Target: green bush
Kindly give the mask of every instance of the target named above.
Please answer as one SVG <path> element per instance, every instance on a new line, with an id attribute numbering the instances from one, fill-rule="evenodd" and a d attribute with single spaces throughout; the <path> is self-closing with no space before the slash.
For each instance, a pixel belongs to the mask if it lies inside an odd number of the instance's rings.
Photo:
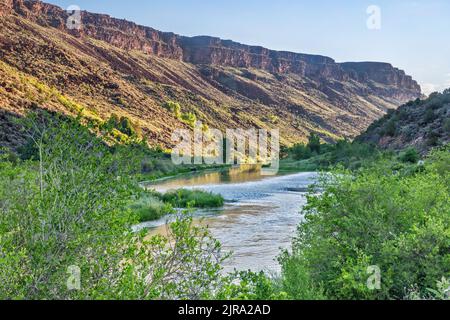
<path id="1" fill-rule="evenodd" d="M 165 108 L 169 111 L 173 113 L 173 114 L 177 119 L 181 119 L 181 107 L 179 103 L 171 101 L 169 101 L 164 104 L 164 108 Z"/>
<path id="2" fill-rule="evenodd" d="M 201 208 L 214 208 L 223 206 L 224 200 L 221 195 L 211 193 L 200 190 L 194 190 L 181 189 L 169 191 L 160 197 L 165 202 L 169 203 L 175 207 L 184 208 L 190 207 Z"/>
<path id="3" fill-rule="evenodd" d="M 282 160 L 280 165 L 282 170 L 291 170 L 295 169 L 303 171 L 315 171 L 332 167 L 337 165 L 341 165 L 347 168 L 356 169 L 382 157 L 392 157 L 386 152 L 381 152 L 374 146 L 369 144 L 357 142 L 358 141 L 350 142 L 346 140 L 341 140 L 334 144 L 321 144 L 319 155 L 315 152 L 313 153 L 309 147 L 302 144 L 297 144 L 287 150 L 288 154 L 292 156 L 292 158 L 287 158 Z M 292 161 L 293 158 L 297 162 Z"/>
<path id="4" fill-rule="evenodd" d="M 13 165 L 4 155 L 0 160 L 0 299 L 58 300 L 163 299 L 199 299 L 217 292 L 223 256 L 220 251 L 220 244 L 203 228 L 194 225 L 192 215 L 188 212 L 178 214 L 168 228 L 168 235 L 149 237 L 147 231 L 133 232 L 131 227 L 138 222 L 138 215 L 128 208 L 130 200 L 143 193 L 134 176 L 141 166 L 141 155 L 129 146 L 117 145 L 110 148 L 98 137 L 74 119 L 70 120 L 62 117 L 37 117 L 33 114 L 23 119 L 26 132 L 36 144 L 37 154 L 35 161 L 20 161 Z M 160 208 L 161 203 L 145 198 L 139 205 L 140 209 L 146 206 Z M 81 285 L 74 290 L 66 284 L 77 285 L 75 280 L 79 270 Z"/>
<path id="5" fill-rule="evenodd" d="M 287 293 L 283 292 L 275 280 L 275 279 L 270 278 L 263 272 L 256 273 L 249 271 L 244 271 L 240 272 L 237 272 L 230 274 L 223 278 L 219 290 L 212 297 L 213 299 L 222 300 L 285 300 L 289 298 Z"/>
<path id="6" fill-rule="evenodd" d="M 282 267 L 282 289 L 290 299 L 299 300 L 325 300 L 326 298 L 324 291 L 320 283 L 314 283 L 308 270 L 306 270 L 304 263 L 298 261 L 299 257 L 293 257 L 286 251 L 279 257 L 279 261 Z"/>
<path id="7" fill-rule="evenodd" d="M 197 119 L 196 115 L 190 112 L 188 113 L 184 113 L 182 114 L 180 119 L 185 123 L 191 127 L 194 128 L 197 121 Z"/>
<path id="8" fill-rule="evenodd" d="M 288 291 L 295 296 L 296 290 L 291 288 L 309 288 L 313 285 L 324 290 L 324 294 L 330 299 L 401 299 L 407 296 L 413 288 L 422 295 L 426 294 L 429 288 L 435 288 L 437 281 L 450 275 L 450 231 L 449 174 L 448 165 L 450 158 L 448 151 L 442 150 L 434 153 L 432 158 L 427 159 L 425 169 L 405 176 L 399 171 L 393 173 L 391 164 L 381 161 L 370 167 L 354 172 L 338 170 L 333 174 L 323 175 L 317 185 L 318 189 L 309 196 L 304 211 L 306 222 L 299 226 L 298 233 L 293 245 L 292 253 L 287 254 L 282 258 L 283 277 L 288 279 Z M 366 285 L 370 275 L 367 268 L 377 266 L 381 272 L 381 286 L 379 290 L 374 290 Z M 447 162 L 447 167 L 441 168 Z"/>
<path id="9" fill-rule="evenodd" d="M 432 107 L 428 107 L 428 109 L 426 110 L 424 119 L 425 123 L 429 123 L 433 122 L 436 118 L 435 112 L 433 108 Z"/>
<path id="10" fill-rule="evenodd" d="M 130 137 L 136 136 L 136 130 L 134 127 L 134 126 L 129 118 L 123 116 L 123 117 L 120 118 L 120 121 L 119 130 Z"/>
<path id="11" fill-rule="evenodd" d="M 178 102 L 169 101 L 164 104 L 164 108 L 172 113 L 179 120 L 193 128 L 194 128 L 197 121 L 197 118 L 195 114 L 190 112 L 184 113 L 183 114 L 181 110 L 181 106 Z"/>
<path id="12" fill-rule="evenodd" d="M 312 152 L 311 151 L 306 145 L 302 144 L 296 144 L 291 148 L 291 152 L 295 160 L 301 160 L 310 158 L 312 156 Z"/>
<path id="13" fill-rule="evenodd" d="M 145 194 L 129 206 L 129 207 L 132 212 L 137 214 L 140 222 L 150 221 L 159 219 L 164 216 L 168 214 L 174 213 L 173 207 L 169 203 L 166 204 L 156 197 L 149 194 Z"/>
<path id="14" fill-rule="evenodd" d="M 137 131 L 134 125 L 130 119 L 124 116 L 123 116 L 119 118 L 116 114 L 112 114 L 108 120 L 103 124 L 103 128 L 112 133 L 117 138 L 119 137 L 121 133 L 129 137 L 137 137 Z M 114 133 L 115 129 L 116 130 L 120 131 L 120 133 Z"/>
<path id="15" fill-rule="evenodd" d="M 444 125 L 443 127 L 445 132 L 450 133 L 450 118 L 446 118 L 444 121 Z"/>
<path id="16" fill-rule="evenodd" d="M 420 157 L 420 156 L 415 148 L 408 148 L 408 149 L 400 153 L 399 157 L 400 161 L 404 162 L 405 163 L 416 163 L 419 161 Z"/>
<path id="17" fill-rule="evenodd" d="M 428 134 L 427 141 L 427 145 L 433 147 L 435 147 L 439 145 L 439 137 L 440 137 L 438 133 L 431 131 Z"/>
<path id="18" fill-rule="evenodd" d="M 321 145 L 320 138 L 317 134 L 313 133 L 311 133 L 308 140 L 308 147 L 311 151 L 316 153 L 319 154 L 321 150 Z"/>
<path id="19" fill-rule="evenodd" d="M 396 135 L 397 128 L 396 126 L 396 122 L 393 118 L 389 120 L 384 127 L 383 133 L 386 135 L 393 137 Z"/>

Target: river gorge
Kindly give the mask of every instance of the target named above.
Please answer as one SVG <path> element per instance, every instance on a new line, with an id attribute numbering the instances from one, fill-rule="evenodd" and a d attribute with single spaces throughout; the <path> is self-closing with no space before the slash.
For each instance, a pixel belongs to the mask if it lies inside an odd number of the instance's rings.
<path id="1" fill-rule="evenodd" d="M 231 169 L 226 171 L 211 172 L 162 180 L 146 186 L 159 192 L 182 188 L 191 189 L 199 189 L 223 195 L 226 204 L 220 209 L 204 209 L 195 211 L 195 223 L 207 226 L 214 237 L 220 241 L 225 252 L 232 252 L 231 257 L 223 263 L 224 271 L 243 270 L 278 272 L 279 268 L 277 257 L 283 249 L 289 249 L 298 224 L 302 221 L 301 208 L 306 202 L 307 187 L 312 184 L 317 176 L 317 173 L 300 173 L 276 176 L 261 176 L 258 171 L 246 171 Z M 166 225 L 169 218 L 165 217 L 159 220 L 140 224 L 140 228 L 149 228 L 152 235 L 166 233 Z"/>

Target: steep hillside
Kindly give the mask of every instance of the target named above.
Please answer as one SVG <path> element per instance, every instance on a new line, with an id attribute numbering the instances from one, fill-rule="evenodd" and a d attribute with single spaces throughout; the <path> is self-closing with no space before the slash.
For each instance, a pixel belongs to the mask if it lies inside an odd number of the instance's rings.
<path id="1" fill-rule="evenodd" d="M 450 142 L 450 88 L 442 93 L 435 93 L 425 100 L 418 100 L 412 101 L 390 112 L 385 116 L 372 124 L 364 134 L 356 139 L 360 141 L 374 143 L 383 148 L 388 149 L 400 150 L 412 146 L 424 154 L 433 147 L 443 145 Z"/>
<path id="2" fill-rule="evenodd" d="M 403 72 L 386 63 L 369 62 L 340 64 L 327 57 L 275 51 L 209 37 L 196 37 L 190 38 L 162 32 L 104 15 L 82 12 L 82 29 L 68 30 L 66 24 L 69 14 L 58 7 L 37 1 L 0 0 L 0 101 L 1 119 L 7 119 L 6 114 L 22 114 L 31 107 L 37 106 L 66 113 L 82 112 L 101 121 L 115 114 L 128 117 L 140 127 L 151 143 L 169 146 L 172 129 L 186 125 L 164 106 L 168 101 L 180 102 L 183 113 L 193 112 L 199 120 L 219 129 L 241 127 L 281 128 L 282 144 L 304 141 L 311 131 L 317 132 L 324 140 L 331 140 L 340 137 L 354 137 L 369 126 L 372 121 L 381 117 L 386 111 L 421 95 L 419 85 Z M 13 141 L 14 129 L 3 120 L 3 135 Z"/>

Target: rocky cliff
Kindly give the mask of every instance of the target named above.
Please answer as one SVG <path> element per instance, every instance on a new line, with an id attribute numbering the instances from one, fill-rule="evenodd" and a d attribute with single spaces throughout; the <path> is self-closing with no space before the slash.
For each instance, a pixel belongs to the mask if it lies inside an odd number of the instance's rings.
<path id="1" fill-rule="evenodd" d="M 302 139 L 309 131 L 316 130 L 327 140 L 340 136 L 352 137 L 368 126 L 371 121 L 380 117 L 388 109 L 420 96 L 420 87 L 412 78 L 390 64 L 373 62 L 351 63 L 337 63 L 329 57 L 271 50 L 206 36 L 186 37 L 160 31 L 106 15 L 81 12 L 81 29 L 68 29 L 66 21 L 71 14 L 56 6 L 37 1 L 15 0 L 1 0 L 0 11 L 4 23 L 0 30 L 0 57 L 7 66 L 36 78 L 45 85 L 54 86 L 74 98 L 86 102 L 86 93 L 74 90 L 82 85 L 91 87 L 89 93 L 96 94 L 97 100 L 88 107 L 107 115 L 116 109 L 112 102 L 122 106 L 119 111 L 141 119 L 144 112 L 148 117 L 144 125 L 150 132 L 165 130 L 164 125 L 151 117 L 152 112 L 158 114 L 166 112 L 160 107 L 167 100 L 178 100 L 187 111 L 196 113 L 199 118 L 219 127 L 234 126 L 280 126 L 287 143 Z M 103 74 L 97 70 L 101 65 Z"/>
<path id="2" fill-rule="evenodd" d="M 405 90 L 410 90 L 411 97 L 415 97 L 420 90 L 419 84 L 403 71 L 398 69 L 387 63 L 368 62 L 356 63 L 343 63 L 339 64 L 329 57 L 271 50 L 258 46 L 250 46 L 227 40 L 207 36 L 191 37 L 186 37 L 158 31 L 149 27 L 141 26 L 129 21 L 112 18 L 107 15 L 96 14 L 82 11 L 81 16 L 81 30 L 67 31 L 95 38 L 126 50 L 138 50 L 161 57 L 175 59 L 194 64 L 217 65 L 240 68 L 252 68 L 261 69 L 274 73 L 294 73 L 304 77 L 333 79 L 339 81 L 353 79 L 362 82 L 366 82 L 371 80 L 387 85 L 393 85 Z M 7 0 L 7 7 L 13 7 L 17 13 L 42 24 L 66 30 L 66 21 L 70 14 L 58 7 L 37 1 L 15 0 Z"/>
<path id="3" fill-rule="evenodd" d="M 11 13 L 11 12 L 13 8 L 13 0 L 3 0 L 1 1 L 0 2 L 0 16 L 3 16 L 8 14 Z"/>

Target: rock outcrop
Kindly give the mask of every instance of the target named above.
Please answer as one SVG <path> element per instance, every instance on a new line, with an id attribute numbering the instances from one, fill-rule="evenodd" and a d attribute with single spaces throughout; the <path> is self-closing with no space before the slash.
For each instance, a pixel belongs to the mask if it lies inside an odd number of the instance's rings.
<path id="1" fill-rule="evenodd" d="M 352 79 L 361 82 L 372 81 L 401 88 L 404 99 L 412 99 L 420 95 L 420 86 L 411 77 L 406 75 L 404 71 L 398 69 L 387 63 L 367 62 L 336 63 L 332 58 L 322 56 L 270 50 L 259 46 L 250 46 L 227 40 L 207 36 L 191 37 L 180 36 L 172 33 L 161 32 L 149 27 L 141 26 L 129 21 L 113 18 L 107 15 L 90 13 L 81 11 L 81 30 L 67 30 L 104 41 L 126 50 L 138 50 L 165 58 L 176 59 L 193 64 L 216 65 L 240 68 L 255 68 L 274 73 L 293 73 L 303 77 L 341 81 Z M 56 6 L 37 1 L 15 0 L 7 0 L 7 3 L 14 3 L 14 7 L 17 13 L 42 24 L 46 24 L 61 29 L 67 29 L 66 22 L 70 14 Z"/>
<path id="2" fill-rule="evenodd" d="M 404 71 L 393 67 L 390 63 L 370 62 L 349 62 L 339 64 L 344 70 L 350 74 L 351 78 L 361 82 L 373 81 L 382 84 L 390 86 L 395 86 L 399 88 L 403 88 L 420 94 L 421 89 L 417 82 L 410 76 L 406 75 Z"/>

